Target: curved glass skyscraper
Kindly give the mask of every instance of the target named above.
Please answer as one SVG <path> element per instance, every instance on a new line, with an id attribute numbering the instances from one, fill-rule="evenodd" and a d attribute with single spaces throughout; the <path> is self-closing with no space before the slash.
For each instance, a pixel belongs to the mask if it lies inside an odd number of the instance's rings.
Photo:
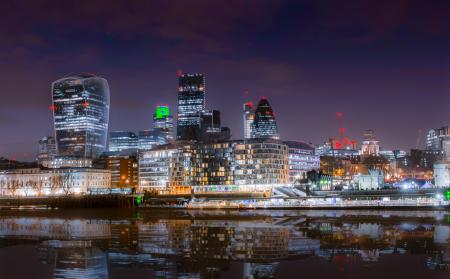
<path id="1" fill-rule="evenodd" d="M 273 111 L 266 97 L 262 97 L 258 104 L 257 109 L 256 107 L 252 130 L 253 134 L 253 138 L 272 139 L 279 139 L 279 133 L 278 135 L 277 125 Z"/>
<path id="2" fill-rule="evenodd" d="M 90 74 L 76 74 L 64 77 L 52 83 L 52 107 L 54 118 L 55 137 L 59 156 L 88 157 L 92 158 L 98 156 L 106 150 L 109 118 L 110 96 L 109 87 L 106 79 Z"/>

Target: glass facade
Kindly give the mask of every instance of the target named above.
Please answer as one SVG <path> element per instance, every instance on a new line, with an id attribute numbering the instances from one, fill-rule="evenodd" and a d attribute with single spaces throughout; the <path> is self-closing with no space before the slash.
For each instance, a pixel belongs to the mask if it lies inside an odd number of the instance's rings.
<path id="1" fill-rule="evenodd" d="M 158 129 L 153 129 L 151 130 L 147 130 L 139 131 L 138 134 L 138 149 L 141 150 L 149 150 L 159 145 L 162 145 L 167 143 L 166 135 L 160 130 Z"/>
<path id="2" fill-rule="evenodd" d="M 289 182 L 294 183 L 301 179 L 306 178 L 306 172 L 313 170 L 320 170 L 320 156 L 315 154 L 315 148 L 311 145 L 303 142 L 295 141 L 285 141 L 284 144 L 288 145 L 289 161 Z"/>
<path id="3" fill-rule="evenodd" d="M 138 147 L 138 139 L 137 135 L 133 132 L 129 131 L 114 131 L 110 133 L 109 146 L 109 151 L 114 152 L 119 152 L 125 150 L 136 150 Z"/>
<path id="4" fill-rule="evenodd" d="M 254 121 L 255 115 L 252 102 L 246 102 L 243 107 L 243 114 L 244 134 L 244 139 L 249 139 L 253 137 L 253 135 L 252 126 Z"/>
<path id="5" fill-rule="evenodd" d="M 200 124 L 200 114 L 205 108 L 205 80 L 203 74 L 181 74 L 179 78 L 178 107 L 177 130 L 177 139 L 186 140 L 195 140 L 198 136 Z"/>
<path id="6" fill-rule="evenodd" d="M 55 135 L 59 157 L 60 156 L 91 157 L 98 157 L 102 152 L 106 151 L 109 117 L 110 95 L 108 83 L 105 79 L 89 74 L 78 74 L 64 77 L 52 83 L 52 107 L 54 118 Z"/>
<path id="7" fill-rule="evenodd" d="M 165 138 L 169 141 L 173 140 L 173 117 L 171 112 L 168 106 L 157 106 L 154 113 L 153 117 L 154 125 L 154 129 L 156 129 L 160 130 L 162 134 L 164 134 Z"/>
<path id="8" fill-rule="evenodd" d="M 267 99 L 264 96 L 260 101 L 256 109 L 253 124 L 253 138 L 268 139 L 279 139 L 279 133 L 278 135 L 277 125 L 273 111 Z"/>

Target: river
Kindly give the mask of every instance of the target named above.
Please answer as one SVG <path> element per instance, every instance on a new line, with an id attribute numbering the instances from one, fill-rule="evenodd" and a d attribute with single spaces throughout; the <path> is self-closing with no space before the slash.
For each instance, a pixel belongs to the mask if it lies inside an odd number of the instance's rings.
<path id="1" fill-rule="evenodd" d="M 196 211 L 174 210 L 93 209 L 79 210 L 0 210 L 0 278 L 215 278 L 438 278 L 450 278 L 450 211 L 317 210 L 303 211 L 296 210 L 244 211 L 200 210 Z"/>

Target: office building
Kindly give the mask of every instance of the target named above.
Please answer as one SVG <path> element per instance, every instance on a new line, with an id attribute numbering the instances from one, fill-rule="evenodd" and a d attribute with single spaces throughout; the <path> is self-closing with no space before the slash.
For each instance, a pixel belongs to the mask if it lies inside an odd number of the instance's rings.
<path id="1" fill-rule="evenodd" d="M 379 142 L 374 133 L 373 130 L 366 130 L 364 133 L 363 140 L 361 144 L 361 155 L 366 156 L 379 156 L 380 149 L 379 144 Z"/>
<path id="2" fill-rule="evenodd" d="M 52 106 L 54 121 L 55 136 L 58 154 L 60 156 L 89 157 L 96 157 L 106 150 L 109 118 L 110 95 L 108 83 L 105 79 L 91 74 L 77 74 L 64 77 L 52 83 Z"/>
<path id="3" fill-rule="evenodd" d="M 279 139 L 278 131 L 274 113 L 266 97 L 262 97 L 257 106 L 252 127 L 253 134 L 253 138 L 262 139 Z"/>
<path id="4" fill-rule="evenodd" d="M 192 147 L 188 144 L 180 143 L 175 143 L 158 147 L 151 150 L 147 150 L 139 153 L 139 186 L 141 191 L 159 191 L 163 190 L 178 191 L 191 187 L 193 183 Z"/>
<path id="5" fill-rule="evenodd" d="M 234 151 L 234 184 L 239 185 L 271 185 L 268 187 L 273 187 L 274 185 L 287 184 L 289 179 L 288 166 L 288 146 L 276 140 L 261 140 L 255 139 L 250 141 L 238 142 L 235 144 Z"/>
<path id="6" fill-rule="evenodd" d="M 295 141 L 286 141 L 284 142 L 288 147 L 288 151 L 289 179 L 289 183 L 295 183 L 301 179 L 305 179 L 308 177 L 306 175 L 308 171 L 316 170 L 320 170 L 320 156 L 315 154 L 315 148 L 311 145 L 303 142 Z"/>
<path id="7" fill-rule="evenodd" d="M 275 140 L 256 140 L 207 143 L 195 143 L 179 142 L 162 146 L 140 153 L 139 160 L 139 185 L 142 190 L 189 191 L 194 185 L 194 190 L 203 192 L 228 191 L 245 191 L 249 192 L 271 190 L 275 185 L 287 184 L 289 180 L 288 163 L 288 145 Z"/>
<path id="8" fill-rule="evenodd" d="M 138 162 L 136 154 L 132 154 L 125 152 L 111 152 L 102 155 L 100 159 L 102 164 L 105 168 L 111 172 L 111 187 L 116 188 L 133 188 L 137 187 L 138 183 Z"/>
<path id="9" fill-rule="evenodd" d="M 205 79 L 203 74 L 180 74 L 179 77 L 178 104 L 177 131 L 177 139 L 182 140 L 194 140 L 198 138 L 200 123 L 200 114 L 205 108 Z"/>
<path id="10" fill-rule="evenodd" d="M 160 130 L 167 140 L 168 141 L 172 141 L 173 139 L 173 117 L 171 112 L 168 106 L 164 105 L 161 105 L 156 107 L 153 117 L 154 129 L 156 129 Z"/>
<path id="11" fill-rule="evenodd" d="M 43 137 L 39 142 L 39 152 L 37 157 L 39 165 L 45 165 L 49 161 L 56 157 L 57 153 L 55 137 L 47 136 L 47 137 Z"/>
<path id="12" fill-rule="evenodd" d="M 167 143 L 168 142 L 166 136 L 166 134 L 162 131 L 158 129 L 150 129 L 152 130 L 147 130 L 139 131 L 138 134 L 138 148 L 140 151 L 145 150 L 149 150 L 159 145 L 162 145 Z"/>
<path id="13" fill-rule="evenodd" d="M 441 151 L 443 150 L 443 141 L 450 138 L 450 130 L 448 126 L 444 126 L 444 127 L 429 130 L 426 137 L 426 150 L 430 150 Z"/>
<path id="14" fill-rule="evenodd" d="M 255 116 L 254 108 L 253 107 L 253 103 L 249 101 L 244 104 L 243 109 L 243 119 L 244 135 L 244 139 L 251 139 L 253 136 L 253 123 Z"/>
<path id="15" fill-rule="evenodd" d="M 138 137 L 134 132 L 128 131 L 114 131 L 110 133 L 109 144 L 109 151 L 112 152 L 120 152 L 126 150 L 131 150 L 129 151 L 137 150 L 138 148 Z"/>
<path id="16" fill-rule="evenodd" d="M 196 139 L 203 142 L 219 142 L 226 141 L 230 139 L 231 135 L 230 129 L 227 127 L 222 127 L 220 117 L 220 111 L 216 110 L 205 110 L 200 113 L 200 130 L 199 137 Z"/>

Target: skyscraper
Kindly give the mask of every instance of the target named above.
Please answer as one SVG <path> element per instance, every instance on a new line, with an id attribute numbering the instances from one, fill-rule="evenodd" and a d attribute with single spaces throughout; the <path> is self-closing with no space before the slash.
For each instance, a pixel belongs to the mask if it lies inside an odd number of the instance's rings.
<path id="1" fill-rule="evenodd" d="M 253 137 L 252 127 L 255 115 L 255 113 L 253 107 L 253 103 L 249 101 L 244 104 L 243 109 L 243 114 L 244 134 L 244 139 L 249 139 Z"/>
<path id="2" fill-rule="evenodd" d="M 109 87 L 106 79 L 90 74 L 77 74 L 64 77 L 52 83 L 52 107 L 54 118 L 55 137 L 59 156 L 92 157 L 96 157 L 106 150 L 109 116 L 110 96 Z"/>
<path id="3" fill-rule="evenodd" d="M 48 137 L 43 137 L 39 142 L 39 152 L 37 157 L 38 159 L 39 164 L 43 164 L 48 161 L 51 161 L 57 154 L 55 138 L 50 136 L 46 136 Z"/>
<path id="4" fill-rule="evenodd" d="M 158 129 L 162 132 L 161 133 L 165 135 L 165 136 L 168 142 L 169 141 L 173 140 L 173 117 L 171 112 L 168 106 L 162 105 L 156 107 L 153 117 L 154 125 L 154 129 Z"/>
<path id="5" fill-rule="evenodd" d="M 253 138 L 268 139 L 279 139 L 279 133 L 278 135 L 277 125 L 273 111 L 266 97 L 262 97 L 258 104 L 257 109 L 256 107 L 254 119 L 252 126 Z"/>
<path id="6" fill-rule="evenodd" d="M 138 146 L 138 139 L 137 135 L 133 132 L 129 131 L 114 131 L 110 133 L 109 144 L 109 151 L 114 152 L 119 152 L 125 150 L 137 150 Z"/>
<path id="7" fill-rule="evenodd" d="M 203 74 L 179 74 L 179 81 L 178 104 L 177 131 L 177 139 L 186 140 L 195 140 L 198 136 L 200 125 L 200 114 L 205 108 L 205 80 Z"/>

